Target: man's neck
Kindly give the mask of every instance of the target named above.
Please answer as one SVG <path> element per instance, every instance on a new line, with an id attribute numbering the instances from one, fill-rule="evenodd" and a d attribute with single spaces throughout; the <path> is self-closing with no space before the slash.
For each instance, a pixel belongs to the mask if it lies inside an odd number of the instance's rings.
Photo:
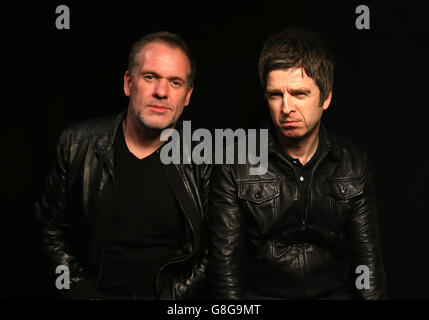
<path id="1" fill-rule="evenodd" d="M 281 145 L 288 155 L 293 158 L 299 159 L 299 160 L 303 166 L 312 158 L 316 151 L 319 143 L 319 137 L 320 123 L 314 130 L 301 139 L 291 139 L 277 133 Z"/>
<path id="2" fill-rule="evenodd" d="M 127 115 L 122 124 L 126 144 L 130 152 L 136 156 L 137 158 L 142 159 L 150 155 L 160 147 L 160 146 L 166 142 L 160 140 L 160 135 L 162 130 L 155 129 L 151 129 L 144 126 L 134 117 Z"/>

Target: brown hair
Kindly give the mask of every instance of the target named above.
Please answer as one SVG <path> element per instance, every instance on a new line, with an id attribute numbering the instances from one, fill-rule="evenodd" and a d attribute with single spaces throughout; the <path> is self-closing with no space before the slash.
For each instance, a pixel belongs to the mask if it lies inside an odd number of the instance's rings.
<path id="1" fill-rule="evenodd" d="M 271 36 L 264 42 L 262 51 L 260 55 L 258 68 L 260 80 L 264 91 L 266 90 L 266 81 L 269 72 L 278 69 L 303 68 L 309 77 L 313 78 L 320 91 L 320 104 L 323 104 L 329 93 L 333 89 L 334 73 L 334 62 L 333 57 L 322 38 L 318 34 L 306 30 L 289 27 Z"/>

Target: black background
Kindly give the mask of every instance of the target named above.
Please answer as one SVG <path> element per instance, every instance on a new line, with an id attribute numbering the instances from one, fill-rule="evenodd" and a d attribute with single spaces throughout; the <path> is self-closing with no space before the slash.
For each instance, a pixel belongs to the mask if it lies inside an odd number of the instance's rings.
<path id="1" fill-rule="evenodd" d="M 266 36 L 289 25 L 312 29 L 322 34 L 332 49 L 336 59 L 336 68 L 333 100 L 323 119 L 333 133 L 349 137 L 367 148 L 373 165 L 378 196 L 379 218 L 386 269 L 389 297 L 395 299 L 429 299 L 429 245 L 426 235 L 429 224 L 428 210 L 426 148 L 429 107 L 427 102 L 428 44 L 427 18 L 422 7 L 408 1 L 400 5 L 389 2 L 373 4 L 367 1 L 331 2 L 285 2 L 249 2 L 242 3 L 212 1 L 196 4 L 182 1 L 153 4 L 143 0 L 138 3 L 115 2 L 86 4 L 56 1 L 46 4 L 18 4 L 2 8 L 2 50 L 6 57 L 3 61 L 2 126 L 2 206 L 1 239 L 2 247 L 0 296 L 10 298 L 43 298 L 45 285 L 38 278 L 38 261 L 34 251 L 33 204 L 40 193 L 48 170 L 52 164 L 56 139 L 63 128 L 76 121 L 116 113 L 128 104 L 123 92 L 122 83 L 130 44 L 145 33 L 163 30 L 180 33 L 194 49 L 198 63 L 196 84 L 190 105 L 184 110 L 183 119 L 192 121 L 192 128 L 255 128 L 268 115 L 258 80 L 257 61 L 262 44 Z M 55 8 L 62 4 L 69 5 L 71 16 L 71 30 L 57 30 Z M 355 9 L 361 3 L 370 7 L 370 30 L 357 30 Z"/>

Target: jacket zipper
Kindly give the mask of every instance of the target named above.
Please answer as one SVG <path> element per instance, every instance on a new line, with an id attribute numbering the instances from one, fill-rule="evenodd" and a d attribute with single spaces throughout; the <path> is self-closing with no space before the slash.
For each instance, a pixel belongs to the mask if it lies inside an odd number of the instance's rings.
<path id="1" fill-rule="evenodd" d="M 311 173 L 309 183 L 307 189 L 307 199 L 305 211 L 303 217 L 301 224 L 301 231 L 305 231 L 307 226 L 306 224 L 311 200 L 311 186 L 313 178 L 314 173 L 317 168 L 322 161 L 326 156 L 329 152 L 325 152 L 319 159 L 315 165 Z M 303 243 L 301 247 L 300 245 L 301 250 L 303 266 L 304 270 L 304 281 L 305 285 L 303 291 L 304 296 L 305 296 L 307 285 L 307 280 L 308 276 L 307 273 L 307 269 L 305 253 L 305 247 Z"/>
<path id="2" fill-rule="evenodd" d="M 174 259 L 175 260 L 170 261 L 162 266 L 159 270 L 157 274 L 156 281 L 156 288 L 158 296 L 159 296 L 159 279 L 160 275 L 164 268 L 165 268 L 169 265 L 185 261 L 186 260 L 191 256 L 189 253 L 188 255 Z M 174 288 L 173 289 L 174 291 Z"/>
<path id="3" fill-rule="evenodd" d="M 303 243 L 301 246 L 301 251 L 304 275 L 304 282 L 303 293 L 303 297 L 307 296 L 306 295 L 308 283 L 308 276 L 306 258 L 306 253 L 305 246 Z"/>
<path id="4" fill-rule="evenodd" d="M 186 260 L 190 257 L 192 256 L 192 252 L 191 254 L 185 256 L 181 258 L 177 258 L 164 264 L 158 271 L 156 279 L 156 289 L 159 296 L 159 279 L 160 275 L 164 268 L 171 264 L 176 263 L 182 262 Z M 180 170 L 177 166 L 175 166 L 184 182 L 186 190 L 191 196 L 192 199 L 194 199 L 186 180 L 187 179 L 184 179 Z M 195 234 L 194 228 L 188 216 L 183 212 L 184 215 L 193 235 Z M 157 150 L 158 156 L 159 156 L 160 149 Z"/>

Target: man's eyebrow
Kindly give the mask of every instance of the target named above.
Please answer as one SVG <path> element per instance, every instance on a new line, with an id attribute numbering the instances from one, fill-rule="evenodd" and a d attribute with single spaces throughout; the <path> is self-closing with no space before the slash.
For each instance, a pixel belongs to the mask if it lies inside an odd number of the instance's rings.
<path id="1" fill-rule="evenodd" d="M 141 72 L 143 75 L 147 74 L 151 74 L 155 76 L 157 78 L 162 78 L 162 76 L 158 73 L 154 71 L 149 70 L 145 70 Z M 173 76 L 166 78 L 171 81 L 175 80 L 179 80 L 183 82 L 186 82 L 186 80 L 178 76 Z"/>
<path id="2" fill-rule="evenodd" d="M 287 91 L 289 91 L 295 93 L 300 92 L 307 93 L 311 93 L 311 90 L 307 88 L 303 87 L 299 88 L 292 88 Z M 271 88 L 267 88 L 266 91 L 268 93 L 281 93 L 283 92 L 279 89 Z"/>
<path id="3" fill-rule="evenodd" d="M 307 93 L 305 94 L 311 93 L 311 90 L 307 88 L 303 87 L 299 88 L 294 88 L 289 90 L 290 92 L 295 93 Z"/>
<path id="4" fill-rule="evenodd" d="M 274 89 L 268 88 L 266 89 L 266 93 L 282 93 L 282 91 L 278 89 Z"/>

